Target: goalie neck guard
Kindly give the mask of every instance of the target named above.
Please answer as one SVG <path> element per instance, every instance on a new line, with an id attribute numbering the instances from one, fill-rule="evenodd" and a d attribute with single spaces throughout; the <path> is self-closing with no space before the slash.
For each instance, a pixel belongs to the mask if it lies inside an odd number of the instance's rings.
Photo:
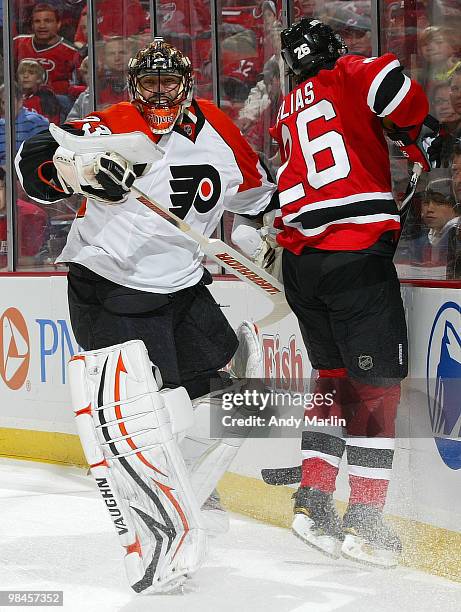
<path id="1" fill-rule="evenodd" d="M 130 59 L 128 73 L 128 84 L 133 103 L 143 115 L 153 133 L 158 134 L 165 134 L 171 131 L 176 123 L 180 118 L 185 108 L 189 106 L 192 100 L 193 85 L 194 81 L 192 67 L 189 58 L 162 38 L 155 38 L 153 42 Z"/>
<path id="2" fill-rule="evenodd" d="M 281 32 L 281 53 L 290 73 L 294 75 L 298 82 L 316 74 L 322 67 L 327 67 L 342 55 L 348 52 L 347 47 L 342 37 L 329 26 L 316 19 L 304 18 Z"/>

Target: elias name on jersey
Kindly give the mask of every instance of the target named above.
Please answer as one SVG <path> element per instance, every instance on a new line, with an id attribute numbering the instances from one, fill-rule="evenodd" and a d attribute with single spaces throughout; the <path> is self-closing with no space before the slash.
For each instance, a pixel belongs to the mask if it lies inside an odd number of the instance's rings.
<path id="1" fill-rule="evenodd" d="M 290 116 L 290 115 L 303 109 L 307 106 L 313 103 L 315 99 L 312 82 L 308 81 L 289 95 L 284 99 L 278 112 L 277 121 L 280 121 Z"/>

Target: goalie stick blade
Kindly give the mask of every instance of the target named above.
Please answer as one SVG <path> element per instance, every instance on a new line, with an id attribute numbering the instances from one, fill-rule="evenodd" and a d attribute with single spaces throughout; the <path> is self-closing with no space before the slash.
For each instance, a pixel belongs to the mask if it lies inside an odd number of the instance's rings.
<path id="1" fill-rule="evenodd" d="M 263 481 L 267 484 L 276 486 L 281 485 L 295 484 L 301 482 L 302 471 L 301 466 L 294 466 L 296 467 L 280 468 L 270 468 L 261 470 L 261 474 Z"/>
<path id="2" fill-rule="evenodd" d="M 50 123 L 49 130 L 51 134 L 58 144 L 69 150 L 78 154 L 115 152 L 133 164 L 140 164 L 153 163 L 160 160 L 164 155 L 163 149 L 149 139 L 147 135 L 141 132 L 136 132 L 120 134 L 115 134 L 82 136 L 73 134 L 64 130 L 53 123 Z"/>

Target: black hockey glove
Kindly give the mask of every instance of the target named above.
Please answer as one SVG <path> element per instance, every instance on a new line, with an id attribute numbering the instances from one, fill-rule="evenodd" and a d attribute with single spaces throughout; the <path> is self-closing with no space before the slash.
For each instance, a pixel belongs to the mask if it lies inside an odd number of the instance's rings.
<path id="1" fill-rule="evenodd" d="M 441 128 L 439 133 L 435 135 L 424 137 L 423 144 L 426 148 L 428 158 L 432 168 L 449 167 L 454 144 L 455 144 L 455 138 L 445 130 Z"/>
<path id="2" fill-rule="evenodd" d="M 429 152 L 431 144 L 439 133 L 439 125 L 437 120 L 429 114 L 421 125 L 403 127 L 399 127 L 394 124 L 388 125 L 384 124 L 387 137 L 394 142 L 400 149 L 405 157 L 414 163 L 419 163 L 425 172 L 436 166 L 439 157 L 436 148 Z M 431 129 L 433 133 L 429 136 L 422 137 L 422 130 L 424 124 Z"/>
<path id="3" fill-rule="evenodd" d="M 130 163 L 120 156 L 114 153 L 107 153 L 101 155 L 96 159 L 94 169 L 96 182 L 100 185 L 102 189 L 98 189 L 92 186 L 85 186 L 84 191 L 94 198 L 111 203 L 123 202 L 127 197 L 129 193 L 136 176 Z"/>

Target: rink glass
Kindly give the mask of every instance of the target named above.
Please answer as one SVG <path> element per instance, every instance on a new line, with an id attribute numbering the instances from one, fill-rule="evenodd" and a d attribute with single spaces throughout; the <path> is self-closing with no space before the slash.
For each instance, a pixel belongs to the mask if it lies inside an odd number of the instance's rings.
<path id="1" fill-rule="evenodd" d="M 190 57 L 195 70 L 196 96 L 213 100 L 233 119 L 272 172 L 276 173 L 279 163 L 277 149 L 267 130 L 275 120 L 281 97 L 291 87 L 280 60 L 279 30 L 302 16 L 319 17 L 341 32 L 351 52 L 366 56 L 392 51 L 403 62 L 407 74 L 421 83 L 429 96 L 432 114 L 442 120 L 447 116 L 436 96 L 439 83 L 445 83 L 445 105 L 452 104 L 454 114 L 446 128 L 454 137 L 444 151 L 446 168 L 435 171 L 421 183 L 396 256 L 399 273 L 403 278 L 454 279 L 461 277 L 461 233 L 456 223 L 452 224 L 438 249 L 436 266 L 430 244 L 419 259 L 414 256 L 415 248 L 427 238 L 428 229 L 421 216 L 421 196 L 432 176 L 453 178 L 456 192 L 459 172 L 451 152 L 461 120 L 461 74 L 452 76 L 461 60 L 461 8 L 448 0 L 438 1 L 401 0 L 373 2 L 358 0 L 352 4 L 336 0 L 253 1 L 207 0 L 169 2 L 165 0 L 97 0 L 92 3 L 78 2 L 64 3 L 60 16 L 58 34 L 77 46 L 82 58 L 88 54 L 88 70 L 74 71 L 68 96 L 59 96 L 62 122 L 78 96 L 86 91 L 86 113 L 127 99 L 126 76 L 128 58 L 156 35 L 162 35 Z M 14 0 L 3 4 L 3 68 L 5 85 L 10 101 L 2 113 L 5 118 L 1 165 L 6 169 L 5 192 L 6 208 L 0 212 L 0 270 L 5 271 L 54 271 L 53 261 L 61 250 L 80 202 L 78 196 L 53 204 L 33 203 L 46 212 L 46 225 L 29 237 L 21 226 L 27 224 L 26 208 L 31 215 L 35 209 L 24 205 L 30 201 L 22 191 L 12 168 L 12 159 L 21 141 L 13 120 L 17 111 L 12 94 L 16 68 L 12 41 L 15 36 L 31 34 L 34 28 L 31 15 L 34 4 L 31 0 Z M 408 164 L 395 147 L 390 146 L 393 188 L 397 202 L 402 199 L 408 180 Z M 229 242 L 233 215 L 226 213 L 217 234 Z M 215 265 L 211 270 L 216 274 L 224 272 Z"/>

